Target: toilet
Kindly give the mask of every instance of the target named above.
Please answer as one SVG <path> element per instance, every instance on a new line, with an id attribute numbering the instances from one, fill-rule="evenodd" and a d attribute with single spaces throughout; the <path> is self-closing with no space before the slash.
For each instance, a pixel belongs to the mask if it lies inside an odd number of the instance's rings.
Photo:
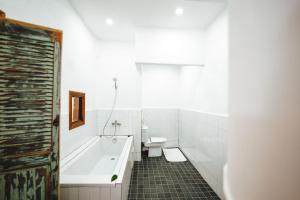
<path id="1" fill-rule="evenodd" d="M 148 129 L 150 129 L 145 125 L 143 125 L 142 128 L 142 141 L 144 144 L 144 146 L 148 148 L 148 157 L 157 157 L 162 156 L 162 148 L 165 142 L 167 141 L 166 138 L 158 137 L 149 137 Z"/>

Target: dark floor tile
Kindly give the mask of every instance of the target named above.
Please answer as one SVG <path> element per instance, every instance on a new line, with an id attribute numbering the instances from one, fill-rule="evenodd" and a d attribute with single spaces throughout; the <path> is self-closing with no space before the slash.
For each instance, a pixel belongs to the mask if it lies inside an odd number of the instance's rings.
<path id="1" fill-rule="evenodd" d="M 219 200 L 218 196 L 217 196 L 190 162 L 172 163 L 166 161 L 164 156 L 157 158 L 148 158 L 147 156 L 143 156 L 142 161 L 134 163 L 130 184 L 129 194 L 128 199 L 131 200 L 135 199 L 144 200 L 142 199 L 160 200 L 168 199 L 175 200 L 181 200 L 185 199 L 192 200 L 194 199 Z"/>

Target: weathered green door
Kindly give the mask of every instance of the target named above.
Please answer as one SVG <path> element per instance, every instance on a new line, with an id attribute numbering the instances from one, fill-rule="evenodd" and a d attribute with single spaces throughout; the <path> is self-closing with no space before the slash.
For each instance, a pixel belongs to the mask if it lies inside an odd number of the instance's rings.
<path id="1" fill-rule="evenodd" d="M 60 61 L 62 32 L 60 31 L 0 17 L 0 200 L 43 199 L 58 199 L 59 194 L 59 129 L 60 77 Z"/>

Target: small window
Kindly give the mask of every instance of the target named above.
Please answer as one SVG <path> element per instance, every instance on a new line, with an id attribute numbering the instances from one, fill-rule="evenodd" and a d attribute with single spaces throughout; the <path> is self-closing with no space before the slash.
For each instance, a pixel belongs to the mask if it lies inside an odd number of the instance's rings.
<path id="1" fill-rule="evenodd" d="M 85 93 L 70 91 L 69 94 L 69 130 L 70 130 L 85 124 Z"/>

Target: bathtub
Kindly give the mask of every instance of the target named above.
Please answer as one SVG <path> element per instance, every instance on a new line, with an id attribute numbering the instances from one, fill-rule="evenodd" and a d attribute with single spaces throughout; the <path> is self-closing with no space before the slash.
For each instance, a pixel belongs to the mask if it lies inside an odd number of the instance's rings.
<path id="1" fill-rule="evenodd" d="M 109 136 L 96 136 L 78 149 L 69 155 L 61 161 L 60 180 L 60 194 L 61 200 L 126 200 L 128 195 L 131 173 L 133 165 L 133 158 L 132 154 L 133 150 L 133 136 L 117 136 L 113 137 Z"/>

